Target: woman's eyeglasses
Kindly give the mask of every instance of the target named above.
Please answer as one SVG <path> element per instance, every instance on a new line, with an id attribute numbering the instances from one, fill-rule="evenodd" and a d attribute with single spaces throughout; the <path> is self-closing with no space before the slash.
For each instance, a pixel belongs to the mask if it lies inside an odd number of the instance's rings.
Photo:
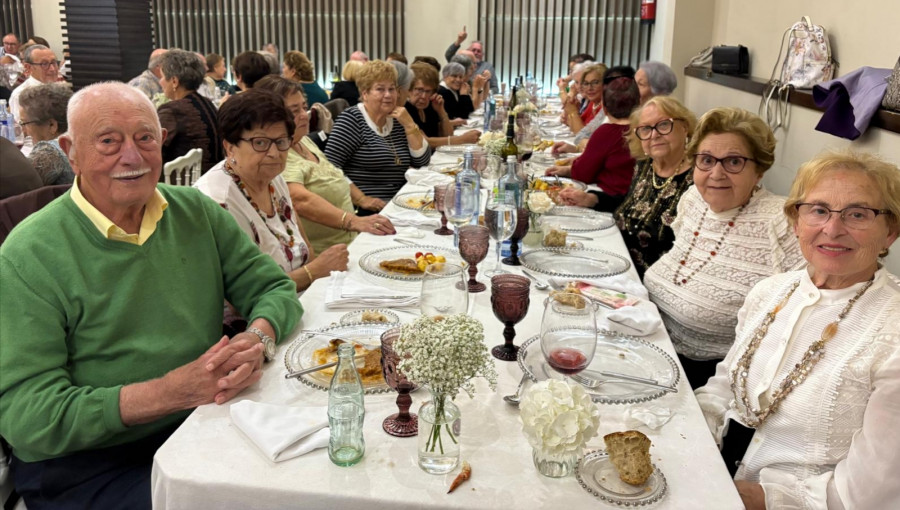
<path id="1" fill-rule="evenodd" d="M 869 228 L 874 222 L 877 216 L 881 214 L 888 215 L 893 213 L 889 210 L 872 208 L 857 206 L 847 207 L 840 210 L 833 210 L 819 204 L 805 203 L 797 203 L 795 207 L 801 220 L 808 226 L 816 227 L 825 225 L 831 218 L 832 213 L 838 213 L 843 224 L 848 228 L 859 230 L 863 230 Z"/>
<path id="2" fill-rule="evenodd" d="M 284 137 L 275 139 L 264 137 L 254 137 L 250 138 L 241 138 L 242 141 L 250 142 L 252 148 L 257 152 L 268 152 L 273 142 L 278 150 L 283 152 L 288 150 L 292 144 L 292 139 L 289 137 Z"/>
<path id="3" fill-rule="evenodd" d="M 741 156 L 727 156 L 723 158 L 717 158 L 709 154 L 702 153 L 693 155 L 695 168 L 704 171 L 711 171 L 715 167 L 717 163 L 721 163 L 722 167 L 727 173 L 734 174 L 740 173 L 744 168 L 747 161 L 756 161 L 755 159 Z"/>
<path id="4" fill-rule="evenodd" d="M 660 121 L 654 125 L 650 126 L 649 125 L 637 126 L 634 130 L 635 136 L 640 140 L 649 140 L 654 130 L 660 135 L 666 135 L 672 132 L 676 120 L 682 120 L 678 119 L 668 118 Z"/>

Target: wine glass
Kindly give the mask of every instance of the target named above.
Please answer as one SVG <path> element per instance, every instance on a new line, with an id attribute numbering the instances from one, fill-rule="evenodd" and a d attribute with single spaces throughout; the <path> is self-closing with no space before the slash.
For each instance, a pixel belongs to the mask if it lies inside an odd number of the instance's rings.
<path id="1" fill-rule="evenodd" d="M 507 273 L 502 267 L 501 262 L 501 250 L 503 241 L 510 239 L 516 229 L 517 219 L 515 196 L 509 193 L 497 194 L 486 204 L 485 215 L 485 225 L 489 230 L 491 238 L 495 241 L 496 257 L 496 264 L 494 268 L 484 273 L 490 277 Z"/>
<path id="2" fill-rule="evenodd" d="M 510 274 L 502 274 L 491 278 L 491 302 L 493 311 L 496 318 L 505 324 L 503 332 L 504 344 L 498 345 L 492 348 L 491 353 L 495 358 L 505 361 L 516 361 L 519 347 L 513 344 L 515 333 L 514 325 L 521 321 L 525 316 L 528 310 L 530 302 L 530 280 L 522 276 Z"/>
<path id="3" fill-rule="evenodd" d="M 469 275 L 468 288 L 468 292 L 475 293 L 484 291 L 486 286 L 476 280 L 477 270 L 477 264 L 485 259 L 489 249 L 489 240 L 490 236 L 488 228 L 480 225 L 466 225 L 459 228 L 459 252 L 462 258 L 469 264 L 468 271 Z"/>
<path id="4" fill-rule="evenodd" d="M 426 267 L 422 282 L 422 287 L 420 295 L 420 309 L 423 316 L 431 317 L 451 315 L 468 312 L 468 295 L 466 283 L 466 272 L 462 265 L 445 262 L 432 264 Z"/>
<path id="5" fill-rule="evenodd" d="M 597 331 L 594 306 L 588 299 L 576 294 L 562 294 L 547 298 L 541 324 L 540 341 L 542 352 L 549 366 L 558 372 L 567 376 L 579 373 L 587 367 L 593 359 L 597 344 Z"/>
<path id="6" fill-rule="evenodd" d="M 458 183 L 448 185 L 446 191 L 444 199 L 444 210 L 448 221 L 456 227 L 454 233 L 454 246 L 459 247 L 459 238 L 458 233 L 461 226 L 471 222 L 478 209 L 479 201 L 479 194 L 477 188 Z"/>
<path id="7" fill-rule="evenodd" d="M 437 211 L 440 211 L 441 217 L 441 227 L 433 231 L 435 235 L 449 235 L 453 234 L 453 231 L 447 227 L 447 219 L 445 211 L 445 198 L 448 185 L 434 185 L 434 206 Z"/>
<path id="8" fill-rule="evenodd" d="M 416 387 L 396 368 L 400 361 L 400 357 L 393 349 L 393 343 L 400 337 L 401 329 L 397 327 L 385 331 L 381 336 L 381 364 L 384 377 L 389 387 L 398 392 L 396 401 L 399 411 L 385 418 L 382 424 L 384 429 L 388 434 L 399 437 L 408 437 L 417 435 L 418 429 L 418 422 L 417 415 L 408 411 L 413 401 L 409 394 Z"/>
<path id="9" fill-rule="evenodd" d="M 529 213 L 527 209 L 523 207 L 517 209 L 516 226 L 512 236 L 510 238 L 510 249 L 511 255 L 501 260 L 506 265 L 518 266 L 521 264 L 518 257 L 519 245 L 519 241 L 523 239 L 528 232 L 529 224 Z"/>

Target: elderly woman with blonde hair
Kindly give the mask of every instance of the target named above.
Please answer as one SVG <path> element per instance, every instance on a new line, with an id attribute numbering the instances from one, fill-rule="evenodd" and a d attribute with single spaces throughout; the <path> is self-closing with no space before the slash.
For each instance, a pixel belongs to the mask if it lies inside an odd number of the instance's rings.
<path id="1" fill-rule="evenodd" d="M 424 136 L 405 108 L 397 102 L 399 97 L 398 72 L 393 64 L 376 59 L 366 63 L 355 79 L 361 93 L 361 103 L 347 109 L 337 118 L 326 148 L 325 154 L 328 160 L 343 171 L 365 196 L 374 198 L 360 214 L 377 212 L 394 196 L 405 183 L 405 173 L 408 168 L 426 166 L 430 159 L 430 152 Z M 360 205 L 353 196 L 356 207 Z M 385 227 L 376 223 L 375 227 Z"/>
<path id="2" fill-rule="evenodd" d="M 776 141 L 769 126 L 756 115 L 738 108 L 714 108 L 702 116 L 687 151 L 694 161 L 693 177 L 694 185 L 681 197 L 672 226 L 676 238 L 673 247 L 648 269 L 644 277 L 644 283 L 658 308 L 681 361 L 686 377 L 694 388 L 704 385 L 733 344 L 738 312 L 753 285 L 770 276 L 802 267 L 805 263 L 795 236 L 782 210 L 786 199 L 771 193 L 761 186 L 762 177 L 774 162 Z"/>
<path id="3" fill-rule="evenodd" d="M 297 51 L 287 51 L 284 56 L 282 75 L 284 77 L 301 83 L 303 87 L 304 93 L 310 106 L 319 103 L 324 103 L 328 101 L 329 97 L 325 91 L 315 80 L 315 76 L 313 63 L 309 59 L 303 52 Z"/>
<path id="4" fill-rule="evenodd" d="M 880 263 L 900 233 L 900 167 L 866 153 L 837 152 L 821 155 L 801 166 L 783 208 L 808 266 L 804 269 L 772 276 L 754 285 L 739 313 L 734 344 L 710 381 L 694 392 L 714 437 L 721 445 L 727 467 L 735 470 L 735 483 L 747 509 L 769 508 L 895 508 L 900 500 L 900 481 L 895 475 L 900 467 L 900 437 L 895 430 L 900 417 L 900 287 L 895 277 Z"/>
<path id="5" fill-rule="evenodd" d="M 359 61 L 349 60 L 344 65 L 342 69 L 342 80 L 334 84 L 330 99 L 344 99 L 348 102 L 348 106 L 355 106 L 359 101 L 360 96 L 358 88 L 355 81 L 358 73 L 363 67 L 364 63 Z"/>

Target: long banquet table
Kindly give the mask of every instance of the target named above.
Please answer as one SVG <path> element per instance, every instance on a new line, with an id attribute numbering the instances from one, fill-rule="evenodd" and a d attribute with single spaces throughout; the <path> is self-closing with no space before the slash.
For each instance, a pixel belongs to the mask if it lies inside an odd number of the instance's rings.
<path id="1" fill-rule="evenodd" d="M 351 467 L 338 467 L 330 462 L 325 448 L 277 464 L 265 458 L 229 418 L 229 405 L 242 399 L 293 406 L 327 406 L 327 392 L 315 390 L 295 380 L 285 380 L 284 354 L 294 335 L 280 342 L 278 360 L 266 366 L 261 381 L 228 404 L 200 406 L 155 454 L 152 478 L 153 508 L 162 509 L 373 508 L 414 509 L 581 508 L 610 506 L 583 490 L 573 475 L 558 480 L 539 475 L 532 462 L 532 451 L 521 430 L 517 409 L 505 403 L 501 397 L 514 392 L 522 374 L 517 363 L 497 361 L 498 387 L 492 392 L 483 379 L 476 379 L 477 392 L 472 400 L 462 393 L 456 400 L 462 413 L 461 457 L 472 465 L 472 478 L 450 495 L 446 491 L 457 472 L 439 476 L 427 474 L 416 465 L 417 439 L 389 437 L 381 428 L 383 418 L 396 411 L 395 394 L 367 395 L 364 429 L 367 450 L 361 463 Z M 636 427 L 652 439 L 651 457 L 668 482 L 667 495 L 652 506 L 659 509 L 708 508 L 723 509 L 743 507 L 686 380 L 681 376 L 677 392 L 642 405 L 667 407 L 674 413 L 670 421 L 656 431 L 644 426 Z M 334 323 L 348 310 L 328 310 L 324 305 L 328 279 L 317 280 L 300 298 L 305 310 L 299 328 L 323 328 Z M 487 347 L 502 343 L 502 325 L 492 314 L 489 285 L 487 291 L 470 295 L 472 315 L 483 322 Z M 635 427 L 626 421 L 624 405 L 601 405 L 600 433 L 588 443 L 587 449 L 603 448 L 603 434 Z M 545 292 L 532 288 L 529 313 L 516 327 L 518 345 L 539 331 Z M 359 273 L 358 259 L 367 252 L 393 242 L 389 238 L 362 234 L 350 245 L 350 273 Z M 628 256 L 619 230 L 613 228 L 588 234 L 594 238 L 584 245 Z M 671 343 L 663 327 L 644 338 L 676 358 Z M 452 250 L 452 237 L 435 236 L 429 227 L 418 243 L 443 245 Z M 413 412 L 428 398 L 427 390 L 413 392 Z M 489 268 L 493 261 L 493 245 L 489 256 L 479 267 Z M 416 313 L 399 312 L 403 322 L 413 319 Z M 402 192 L 426 189 L 408 184 Z M 383 213 L 390 214 L 397 205 L 389 204 Z M 638 279 L 632 267 L 630 277 Z"/>

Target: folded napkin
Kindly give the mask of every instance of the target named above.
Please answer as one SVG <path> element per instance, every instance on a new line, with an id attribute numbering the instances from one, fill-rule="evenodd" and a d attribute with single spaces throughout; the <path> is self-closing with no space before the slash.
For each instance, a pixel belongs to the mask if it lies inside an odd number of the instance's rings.
<path id="1" fill-rule="evenodd" d="M 436 185 L 440 185 L 447 184 L 454 181 L 454 177 L 444 174 L 425 169 L 415 169 L 411 168 L 406 171 L 405 175 L 407 182 L 411 184 L 432 187 Z"/>
<path id="2" fill-rule="evenodd" d="M 599 287 L 617 291 L 632 295 L 647 300 L 649 295 L 645 287 L 639 282 L 632 279 L 626 273 L 618 275 L 594 279 L 578 279 L 576 280 Z M 572 278 L 553 277 L 551 281 L 555 288 L 564 288 L 568 282 L 573 281 Z"/>
<path id="3" fill-rule="evenodd" d="M 421 212 L 410 209 L 394 208 L 388 212 L 382 211 L 382 214 L 389 218 L 395 227 L 432 227 L 436 228 L 440 226 L 440 216 L 424 216 Z"/>
<path id="4" fill-rule="evenodd" d="M 390 289 L 359 280 L 355 277 L 346 272 L 332 271 L 325 297 L 325 308 L 352 309 L 363 307 L 375 308 L 382 307 L 391 307 L 395 308 L 414 307 L 418 306 L 419 298 L 418 291 L 412 292 L 395 289 Z"/>
<path id="5" fill-rule="evenodd" d="M 328 445 L 329 439 L 327 407 L 294 407 L 256 402 L 245 400 L 231 405 L 230 414 L 233 422 L 267 458 L 274 462 L 278 462 L 299 456 Z"/>
<path id="6" fill-rule="evenodd" d="M 626 426 L 630 428 L 635 428 L 642 425 L 646 426 L 653 430 L 658 430 L 674 416 L 674 412 L 670 409 L 666 407 L 655 405 L 651 405 L 646 407 L 630 407 L 625 410 L 624 417 Z"/>
<path id="7" fill-rule="evenodd" d="M 662 324 L 657 307 L 652 303 L 645 300 L 633 306 L 626 306 L 615 310 L 611 310 L 606 316 L 609 328 L 618 332 L 631 335 L 646 336 L 655 332 Z"/>

